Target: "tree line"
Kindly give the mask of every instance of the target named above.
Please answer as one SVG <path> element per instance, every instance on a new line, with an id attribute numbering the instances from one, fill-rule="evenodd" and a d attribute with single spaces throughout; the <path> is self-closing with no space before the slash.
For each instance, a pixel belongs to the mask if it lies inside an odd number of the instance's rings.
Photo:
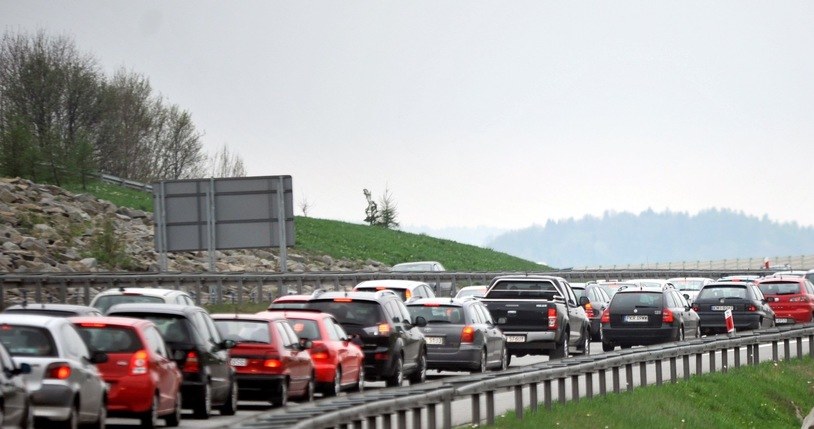
<path id="1" fill-rule="evenodd" d="M 60 185 L 68 183 L 85 183 L 94 173 L 101 172 L 141 182 L 207 177 L 225 177 L 246 176 L 243 160 L 225 146 L 210 157 L 203 149 L 203 133 L 196 128 L 190 112 L 156 94 L 146 76 L 124 68 L 118 70 L 110 77 L 104 75 L 97 59 L 80 51 L 71 37 L 50 35 L 40 31 L 34 34 L 5 32 L 0 41 L 0 175 L 27 178 L 35 181 Z"/>

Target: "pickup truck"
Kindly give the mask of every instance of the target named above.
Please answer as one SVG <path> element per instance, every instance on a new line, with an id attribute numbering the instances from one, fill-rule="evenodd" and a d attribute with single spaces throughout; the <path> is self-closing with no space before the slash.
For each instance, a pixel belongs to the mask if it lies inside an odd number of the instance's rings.
<path id="1" fill-rule="evenodd" d="M 533 276 L 502 276 L 494 278 L 481 301 L 485 304 L 493 318 L 504 333 L 507 340 L 507 348 L 511 356 L 540 355 L 547 355 L 551 358 L 562 358 L 568 356 L 569 352 L 584 354 L 590 353 L 590 321 L 583 308 L 584 303 L 579 302 L 567 281 L 560 277 L 537 275 Z"/>

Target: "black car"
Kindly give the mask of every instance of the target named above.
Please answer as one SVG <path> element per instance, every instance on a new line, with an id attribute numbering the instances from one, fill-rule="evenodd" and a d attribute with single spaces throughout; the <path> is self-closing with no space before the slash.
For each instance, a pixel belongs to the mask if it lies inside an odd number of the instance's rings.
<path id="1" fill-rule="evenodd" d="M 712 283 L 703 287 L 693 303 L 693 308 L 700 316 L 702 334 L 727 333 L 726 322 L 724 316 L 726 309 L 731 311 L 735 330 L 751 330 L 775 326 L 775 314 L 760 289 L 753 282 L 729 281 Z"/>
<path id="2" fill-rule="evenodd" d="M 625 348 L 635 345 L 647 345 L 673 341 L 682 341 L 687 337 L 700 338 L 699 316 L 673 286 L 668 285 L 662 288 L 639 286 L 621 288 L 614 294 L 608 307 L 603 313 L 601 319 L 601 339 L 604 351 L 612 351 L 617 345 Z"/>
<path id="3" fill-rule="evenodd" d="M 595 341 L 601 340 L 600 331 L 600 320 L 602 314 L 609 304 L 610 300 L 609 296 L 603 287 L 595 283 L 582 284 L 570 283 L 571 287 L 578 300 L 585 310 L 586 314 L 590 320 L 590 327 L 591 339 Z M 583 296 L 587 297 L 588 301 L 584 303 Z"/>
<path id="4" fill-rule="evenodd" d="M 108 316 L 132 317 L 152 320 L 161 333 L 168 347 L 173 350 L 173 357 L 183 374 L 183 379 L 181 387 L 183 408 L 192 409 L 195 417 L 205 419 L 210 417 L 212 407 L 218 407 L 221 415 L 232 415 L 236 413 L 238 392 L 237 380 L 234 369 L 230 366 L 228 349 L 235 347 L 235 341 L 222 339 L 220 334 L 207 311 L 201 307 L 175 304 L 141 303 L 115 304 L 107 312 Z"/>
<path id="5" fill-rule="evenodd" d="M 384 380 L 387 386 L 400 386 L 406 375 L 412 384 L 426 381 L 427 359 L 427 348 L 424 336 L 418 328 L 426 326 L 426 320 L 421 317 L 413 319 L 399 296 L 392 291 L 384 290 L 376 292 L 327 292 L 311 298 L 305 308 L 313 308 L 333 315 L 348 334 L 357 336 L 364 354 L 365 380 Z"/>
<path id="6" fill-rule="evenodd" d="M 507 369 L 509 362 L 509 355 L 506 345 L 506 337 L 493 321 L 486 307 L 479 301 L 471 297 L 466 299 L 443 298 L 434 298 L 420 299 L 406 305 L 413 318 L 422 317 L 427 320 L 427 326 L 420 328 L 424 335 L 427 345 L 427 365 L 429 369 L 457 371 L 466 370 L 482 373 L 489 369 L 502 370 Z"/>
<path id="7" fill-rule="evenodd" d="M 53 303 L 32 303 L 28 304 L 21 304 L 10 306 L 3 310 L 4 313 L 13 313 L 38 314 L 59 317 L 92 316 L 102 316 L 101 310 L 93 307 L 80 305 Z"/>

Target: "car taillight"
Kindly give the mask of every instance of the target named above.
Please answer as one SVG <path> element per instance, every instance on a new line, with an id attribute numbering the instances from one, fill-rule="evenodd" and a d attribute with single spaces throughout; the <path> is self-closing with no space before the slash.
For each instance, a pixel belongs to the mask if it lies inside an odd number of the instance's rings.
<path id="1" fill-rule="evenodd" d="M 409 300 L 412 296 L 412 294 L 410 290 L 405 290 L 405 300 Z"/>
<path id="2" fill-rule="evenodd" d="M 693 304 L 692 309 L 694 311 L 698 312 L 700 308 L 699 307 L 697 304 Z"/>
<path id="3" fill-rule="evenodd" d="M 310 350 L 309 350 L 311 358 L 314 360 L 327 360 L 331 358 L 331 354 L 329 349 L 323 344 L 314 344 Z"/>
<path id="4" fill-rule="evenodd" d="M 586 303 L 584 306 L 585 311 L 589 318 L 594 316 L 594 311 L 593 307 L 591 303 Z"/>
<path id="5" fill-rule="evenodd" d="M 746 311 L 753 312 L 757 311 L 757 307 L 755 305 L 751 305 L 751 304 L 746 307 Z"/>
<path id="6" fill-rule="evenodd" d="M 663 323 L 668 323 L 670 324 L 674 322 L 674 316 L 673 312 L 669 309 L 668 308 L 664 308 L 662 312 L 662 316 Z"/>
<path id="7" fill-rule="evenodd" d="M 147 374 L 148 370 L 148 356 L 146 350 L 137 350 L 132 356 L 130 362 L 130 373 L 133 375 Z"/>
<path id="8" fill-rule="evenodd" d="M 378 325 L 378 330 L 379 334 L 384 335 L 388 335 L 390 332 L 390 325 L 386 323 L 382 323 Z"/>
<path id="9" fill-rule="evenodd" d="M 461 343 L 473 343 L 474 341 L 475 335 L 475 331 L 474 327 L 470 326 L 466 326 L 462 329 L 461 336 Z"/>
<path id="10" fill-rule="evenodd" d="M 605 309 L 602 314 L 601 317 L 600 322 L 604 324 L 609 323 L 610 323 L 610 314 L 609 309 Z"/>
<path id="11" fill-rule="evenodd" d="M 556 329 L 557 327 L 557 309 L 554 307 L 549 307 L 548 310 L 548 328 L 551 329 Z"/>
<path id="12" fill-rule="evenodd" d="M 263 367 L 270 368 L 274 369 L 282 367 L 282 363 L 280 360 L 276 359 L 265 359 L 263 363 Z"/>
<path id="13" fill-rule="evenodd" d="M 56 362 L 48 365 L 45 372 L 45 378 L 64 380 L 70 377 L 71 373 L 71 369 L 70 365 L 64 362 Z"/>
<path id="14" fill-rule="evenodd" d="M 186 360 L 183 367 L 183 372 L 197 373 L 200 369 L 197 351 L 189 351 L 186 356 Z"/>
<path id="15" fill-rule="evenodd" d="M 789 299 L 789 302 L 809 302 L 809 300 L 807 296 L 799 296 L 797 297 L 793 297 Z"/>

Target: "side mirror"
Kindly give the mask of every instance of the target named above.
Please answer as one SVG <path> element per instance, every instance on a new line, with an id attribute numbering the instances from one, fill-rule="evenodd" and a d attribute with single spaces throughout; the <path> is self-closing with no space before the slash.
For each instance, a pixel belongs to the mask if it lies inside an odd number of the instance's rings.
<path id="1" fill-rule="evenodd" d="M 584 307 L 585 306 L 591 302 L 587 296 L 581 296 L 579 299 L 579 305 Z"/>
<path id="2" fill-rule="evenodd" d="M 31 372 L 31 368 L 30 364 L 26 363 L 21 363 L 12 370 L 4 369 L 5 374 L 9 378 L 22 374 L 27 374 Z"/>
<path id="3" fill-rule="evenodd" d="M 422 316 L 417 316 L 414 321 L 414 326 L 421 327 L 425 327 L 427 324 L 427 320 Z"/>
<path id="4" fill-rule="evenodd" d="M 683 294 L 683 296 L 686 300 L 690 300 L 690 298 L 689 294 L 685 294 L 687 293 Z"/>
<path id="5" fill-rule="evenodd" d="M 233 340 L 229 339 L 224 339 L 218 346 L 222 349 L 230 349 L 235 347 L 237 343 Z"/>
<path id="6" fill-rule="evenodd" d="M 307 338 L 304 337 L 299 339 L 299 349 L 302 350 L 306 350 L 312 348 L 313 344 L 313 342 Z"/>
<path id="7" fill-rule="evenodd" d="M 170 354 L 172 360 L 175 361 L 181 361 L 185 359 L 186 355 L 186 353 L 182 350 L 180 350 L 174 349 Z"/>
<path id="8" fill-rule="evenodd" d="M 501 317 L 497 319 L 497 324 L 499 325 L 506 324 L 507 322 L 507 318 L 503 317 Z"/>
<path id="9" fill-rule="evenodd" d="M 89 361 L 94 364 L 104 363 L 108 361 L 108 354 L 100 351 L 95 351 L 91 353 L 91 355 Z"/>

